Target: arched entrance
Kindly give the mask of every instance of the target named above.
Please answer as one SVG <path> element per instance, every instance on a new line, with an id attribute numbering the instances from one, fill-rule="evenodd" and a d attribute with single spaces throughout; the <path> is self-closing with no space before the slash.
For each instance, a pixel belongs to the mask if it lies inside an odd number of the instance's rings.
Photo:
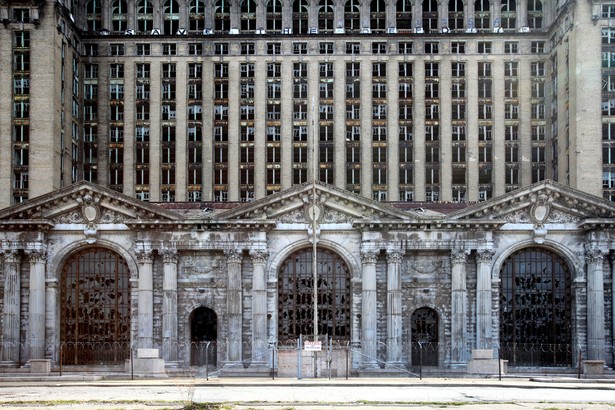
<path id="1" fill-rule="evenodd" d="M 521 250 L 508 257 L 501 268 L 500 319 L 500 337 L 502 358 L 508 360 L 510 365 L 533 366 L 568 366 L 572 364 L 571 285 L 571 275 L 567 263 L 558 255 L 548 250 L 539 248 Z"/>
<path id="2" fill-rule="evenodd" d="M 125 260 L 119 255 L 111 250 L 99 248 L 89 248 L 76 253 L 69 258 L 63 268 L 59 287 L 61 305 L 60 309 L 61 333 L 61 359 L 63 365 L 122 364 L 129 357 L 130 347 L 130 273 Z"/>
<path id="3" fill-rule="evenodd" d="M 312 249 L 302 249 L 290 255 L 281 265 L 278 276 L 278 337 L 280 342 L 293 342 L 301 335 L 310 336 L 314 334 L 314 292 L 313 255 Z M 350 271 L 344 260 L 334 252 L 320 248 L 317 252 L 317 279 L 318 331 L 319 335 L 326 335 L 336 340 L 350 340 Z"/>
<path id="4" fill-rule="evenodd" d="M 205 366 L 207 365 L 216 366 L 217 358 L 217 315 L 213 310 L 206 307 L 199 307 L 192 312 L 190 320 L 191 338 L 191 366 Z"/>
<path id="5" fill-rule="evenodd" d="M 411 317 L 411 333 L 412 355 L 412 363 L 415 367 L 422 363 L 425 366 L 438 366 L 438 316 L 435 310 L 428 307 L 423 307 L 414 311 Z"/>

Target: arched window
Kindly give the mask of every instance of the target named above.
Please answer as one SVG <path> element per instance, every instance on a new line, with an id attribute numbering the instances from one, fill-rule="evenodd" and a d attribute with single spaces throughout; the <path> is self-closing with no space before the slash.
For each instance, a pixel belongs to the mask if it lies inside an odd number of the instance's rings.
<path id="1" fill-rule="evenodd" d="M 179 3 L 175 0 L 166 0 L 163 6 L 164 32 L 164 34 L 175 34 L 179 28 L 179 17 L 180 19 L 179 10 Z"/>
<path id="2" fill-rule="evenodd" d="M 432 30 L 438 30 L 438 0 L 423 0 L 423 6 L 422 27 L 426 33 Z"/>
<path id="3" fill-rule="evenodd" d="M 346 0 L 344 9 L 345 31 L 351 33 L 360 31 L 361 27 L 360 20 L 360 4 L 358 0 Z"/>
<path id="4" fill-rule="evenodd" d="M 123 0 L 117 0 L 113 2 L 112 9 L 112 31 L 117 32 L 124 32 L 127 28 L 127 3 Z"/>
<path id="5" fill-rule="evenodd" d="M 307 33 L 308 29 L 308 15 L 309 5 L 308 0 L 294 0 L 293 3 L 293 34 Z"/>
<path id="6" fill-rule="evenodd" d="M 215 8 L 214 12 L 215 20 L 215 30 L 218 32 L 222 32 L 224 33 L 230 31 L 230 0 L 217 0 L 215 3 Z"/>
<path id="7" fill-rule="evenodd" d="M 516 29 L 516 19 L 517 15 L 516 10 L 516 0 L 502 0 L 501 5 L 501 27 L 504 29 Z"/>
<path id="8" fill-rule="evenodd" d="M 288 257 L 281 266 L 278 276 L 278 304 L 279 308 L 278 327 L 278 336 L 280 341 L 295 341 L 300 335 L 311 336 L 314 332 L 314 296 L 313 253 L 311 249 L 304 249 L 296 252 Z M 347 265 L 339 256 L 329 250 L 317 250 L 317 269 L 318 333 L 339 340 L 350 340 L 350 273 Z"/>
<path id="9" fill-rule="evenodd" d="M 543 20 L 544 14 L 542 0 L 528 0 L 528 24 L 531 29 L 543 29 Z"/>
<path id="10" fill-rule="evenodd" d="M 396 27 L 398 31 L 407 30 L 412 30 L 412 0 L 398 0 L 396 8 Z"/>
<path id="11" fill-rule="evenodd" d="M 500 311 L 500 345 L 503 358 L 508 360 L 511 365 L 547 366 L 572 364 L 571 345 L 572 340 L 571 291 L 571 276 L 567 263 L 558 255 L 545 249 L 535 248 L 521 250 L 508 257 L 501 268 Z"/>
<path id="12" fill-rule="evenodd" d="M 190 364 L 193 366 L 199 366 L 210 365 L 215 366 L 217 361 L 217 340 L 218 336 L 217 325 L 217 315 L 213 310 L 206 307 L 199 307 L 193 311 L 190 317 L 190 331 L 191 349 Z"/>
<path id="13" fill-rule="evenodd" d="M 101 4 L 101 0 L 92 0 L 87 3 L 86 8 L 86 16 L 88 28 L 89 32 L 90 31 L 96 32 L 102 29 Z"/>
<path id="14" fill-rule="evenodd" d="M 151 0 L 140 0 L 137 5 L 137 31 L 141 33 L 149 33 L 153 28 L 153 6 Z"/>
<path id="15" fill-rule="evenodd" d="M 422 307 L 413 312 L 411 318 L 411 331 L 412 365 L 417 366 L 420 364 L 427 366 L 438 366 L 438 339 L 439 335 L 438 326 L 438 318 L 436 310 L 426 307 Z"/>
<path id="16" fill-rule="evenodd" d="M 371 0 L 370 5 L 370 27 L 373 32 L 384 32 L 386 29 L 386 4 L 385 0 Z"/>
<path id="17" fill-rule="evenodd" d="M 464 7 L 463 0 L 449 0 L 448 11 L 448 28 L 451 30 L 462 30 L 464 27 Z"/>
<path id="18" fill-rule="evenodd" d="M 242 33 L 251 32 L 255 32 L 256 28 L 256 8 L 257 6 L 255 0 L 243 0 L 240 5 L 241 15 L 241 29 Z"/>
<path id="19" fill-rule="evenodd" d="M 266 18 L 267 22 L 267 33 L 277 33 L 281 32 L 282 28 L 282 0 L 269 0 L 267 4 L 267 14 Z"/>
<path id="20" fill-rule="evenodd" d="M 195 31 L 202 32 L 205 27 L 204 26 L 205 0 L 193 0 L 190 2 L 189 13 L 189 31 Z"/>
<path id="21" fill-rule="evenodd" d="M 62 363 L 66 365 L 111 364 L 121 364 L 129 357 L 131 316 L 130 311 L 130 274 L 126 261 L 113 251 L 99 248 L 92 248 L 78 252 L 69 259 L 63 268 L 59 288 L 61 304 L 60 309 L 61 344 L 63 350 Z"/>
<path id="22" fill-rule="evenodd" d="M 473 23 L 475 28 L 479 30 L 486 30 L 491 27 L 491 23 L 490 0 L 477 0 L 474 4 L 474 19 Z"/>
<path id="23" fill-rule="evenodd" d="M 334 26 L 334 4 L 333 0 L 319 0 L 318 10 L 319 30 L 320 33 L 329 33 L 333 32 Z"/>

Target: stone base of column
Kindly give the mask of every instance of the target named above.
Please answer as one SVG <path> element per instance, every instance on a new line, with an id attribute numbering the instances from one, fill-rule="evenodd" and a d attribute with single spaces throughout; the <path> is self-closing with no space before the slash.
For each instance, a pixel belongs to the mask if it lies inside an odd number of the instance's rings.
<path id="1" fill-rule="evenodd" d="M 19 363 L 18 362 L 10 361 L 0 361 L 0 368 L 16 368 L 20 367 Z"/>
<path id="2" fill-rule="evenodd" d="M 168 376 L 165 370 L 165 364 L 164 359 L 159 358 L 159 349 L 137 349 L 137 357 L 132 359 L 132 365 L 129 359 L 125 361 L 125 370 L 127 373 L 142 377 L 149 377 L 166 378 Z"/>
<path id="3" fill-rule="evenodd" d="M 493 349 L 474 349 L 472 352 L 472 358 L 467 365 L 467 374 L 499 374 L 499 372 L 506 374 L 508 361 L 504 360 L 500 360 L 493 358 Z"/>
<path id="4" fill-rule="evenodd" d="M 32 359 L 28 362 L 30 369 L 30 373 L 43 374 L 50 374 L 51 372 L 51 360 L 47 359 Z"/>

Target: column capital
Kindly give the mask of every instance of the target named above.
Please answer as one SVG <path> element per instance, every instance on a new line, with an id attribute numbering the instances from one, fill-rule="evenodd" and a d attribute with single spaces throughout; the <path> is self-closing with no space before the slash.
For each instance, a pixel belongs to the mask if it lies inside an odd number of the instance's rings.
<path id="1" fill-rule="evenodd" d="M 456 264 L 462 264 L 466 263 L 467 259 L 468 254 L 469 256 L 469 251 L 462 249 L 452 249 L 450 255 L 451 263 Z"/>
<path id="2" fill-rule="evenodd" d="M 167 248 L 165 249 L 159 250 L 159 252 L 162 256 L 164 264 L 165 263 L 173 263 L 177 264 L 179 258 L 178 253 L 176 249 Z"/>
<path id="3" fill-rule="evenodd" d="M 250 250 L 249 254 L 252 259 L 253 263 L 260 263 L 262 264 L 266 262 L 270 254 L 266 251 L 260 250 Z"/>
<path id="4" fill-rule="evenodd" d="M 36 263 L 39 262 L 46 262 L 47 258 L 47 251 L 44 249 L 26 249 L 25 252 L 30 262 Z"/>
<path id="5" fill-rule="evenodd" d="M 487 263 L 491 262 L 495 254 L 495 251 L 491 249 L 483 249 L 477 251 L 477 260 L 482 263 Z"/>
<path id="6" fill-rule="evenodd" d="M 401 263 L 403 259 L 403 257 L 405 253 L 403 250 L 399 249 L 387 249 L 386 252 L 387 258 L 387 262 L 390 263 Z"/>
<path id="7" fill-rule="evenodd" d="M 595 263 L 602 262 L 607 255 L 606 251 L 590 243 L 585 243 L 584 248 L 586 261 L 589 263 Z"/>
<path id="8" fill-rule="evenodd" d="M 370 250 L 368 251 L 361 251 L 360 256 L 363 264 L 375 264 L 377 260 L 379 251 Z"/>
<path id="9" fill-rule="evenodd" d="M 21 260 L 21 256 L 18 250 L 16 249 L 1 249 L 1 254 L 5 262 L 10 263 L 17 263 Z"/>
<path id="10" fill-rule="evenodd" d="M 135 254 L 139 263 L 143 264 L 145 263 L 149 263 L 153 262 L 153 255 L 151 250 L 147 249 L 135 249 Z"/>
<path id="11" fill-rule="evenodd" d="M 223 251 L 229 263 L 240 263 L 242 259 L 243 253 L 243 251 L 239 249 L 227 249 Z"/>

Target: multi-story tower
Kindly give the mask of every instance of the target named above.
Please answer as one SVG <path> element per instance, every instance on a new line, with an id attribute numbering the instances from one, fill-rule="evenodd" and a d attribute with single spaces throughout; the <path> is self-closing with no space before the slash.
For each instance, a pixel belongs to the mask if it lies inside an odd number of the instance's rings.
<path id="1" fill-rule="evenodd" d="M 613 3 L 527 0 L 466 1 L 406 0 L 388 4 L 382 1 L 333 3 L 323 0 L 311 7 L 308 2 L 215 2 L 166 0 L 110 1 L 93 0 L 82 2 L 0 2 L 0 50 L 7 58 L 1 62 L 0 131 L 3 137 L 0 161 L 1 206 L 7 206 L 84 179 L 147 201 L 250 201 L 314 179 L 381 201 L 481 201 L 547 178 L 610 199 L 615 191 L 615 155 L 611 155 L 611 46 Z M 598 48 L 602 41 L 602 77 Z"/>

